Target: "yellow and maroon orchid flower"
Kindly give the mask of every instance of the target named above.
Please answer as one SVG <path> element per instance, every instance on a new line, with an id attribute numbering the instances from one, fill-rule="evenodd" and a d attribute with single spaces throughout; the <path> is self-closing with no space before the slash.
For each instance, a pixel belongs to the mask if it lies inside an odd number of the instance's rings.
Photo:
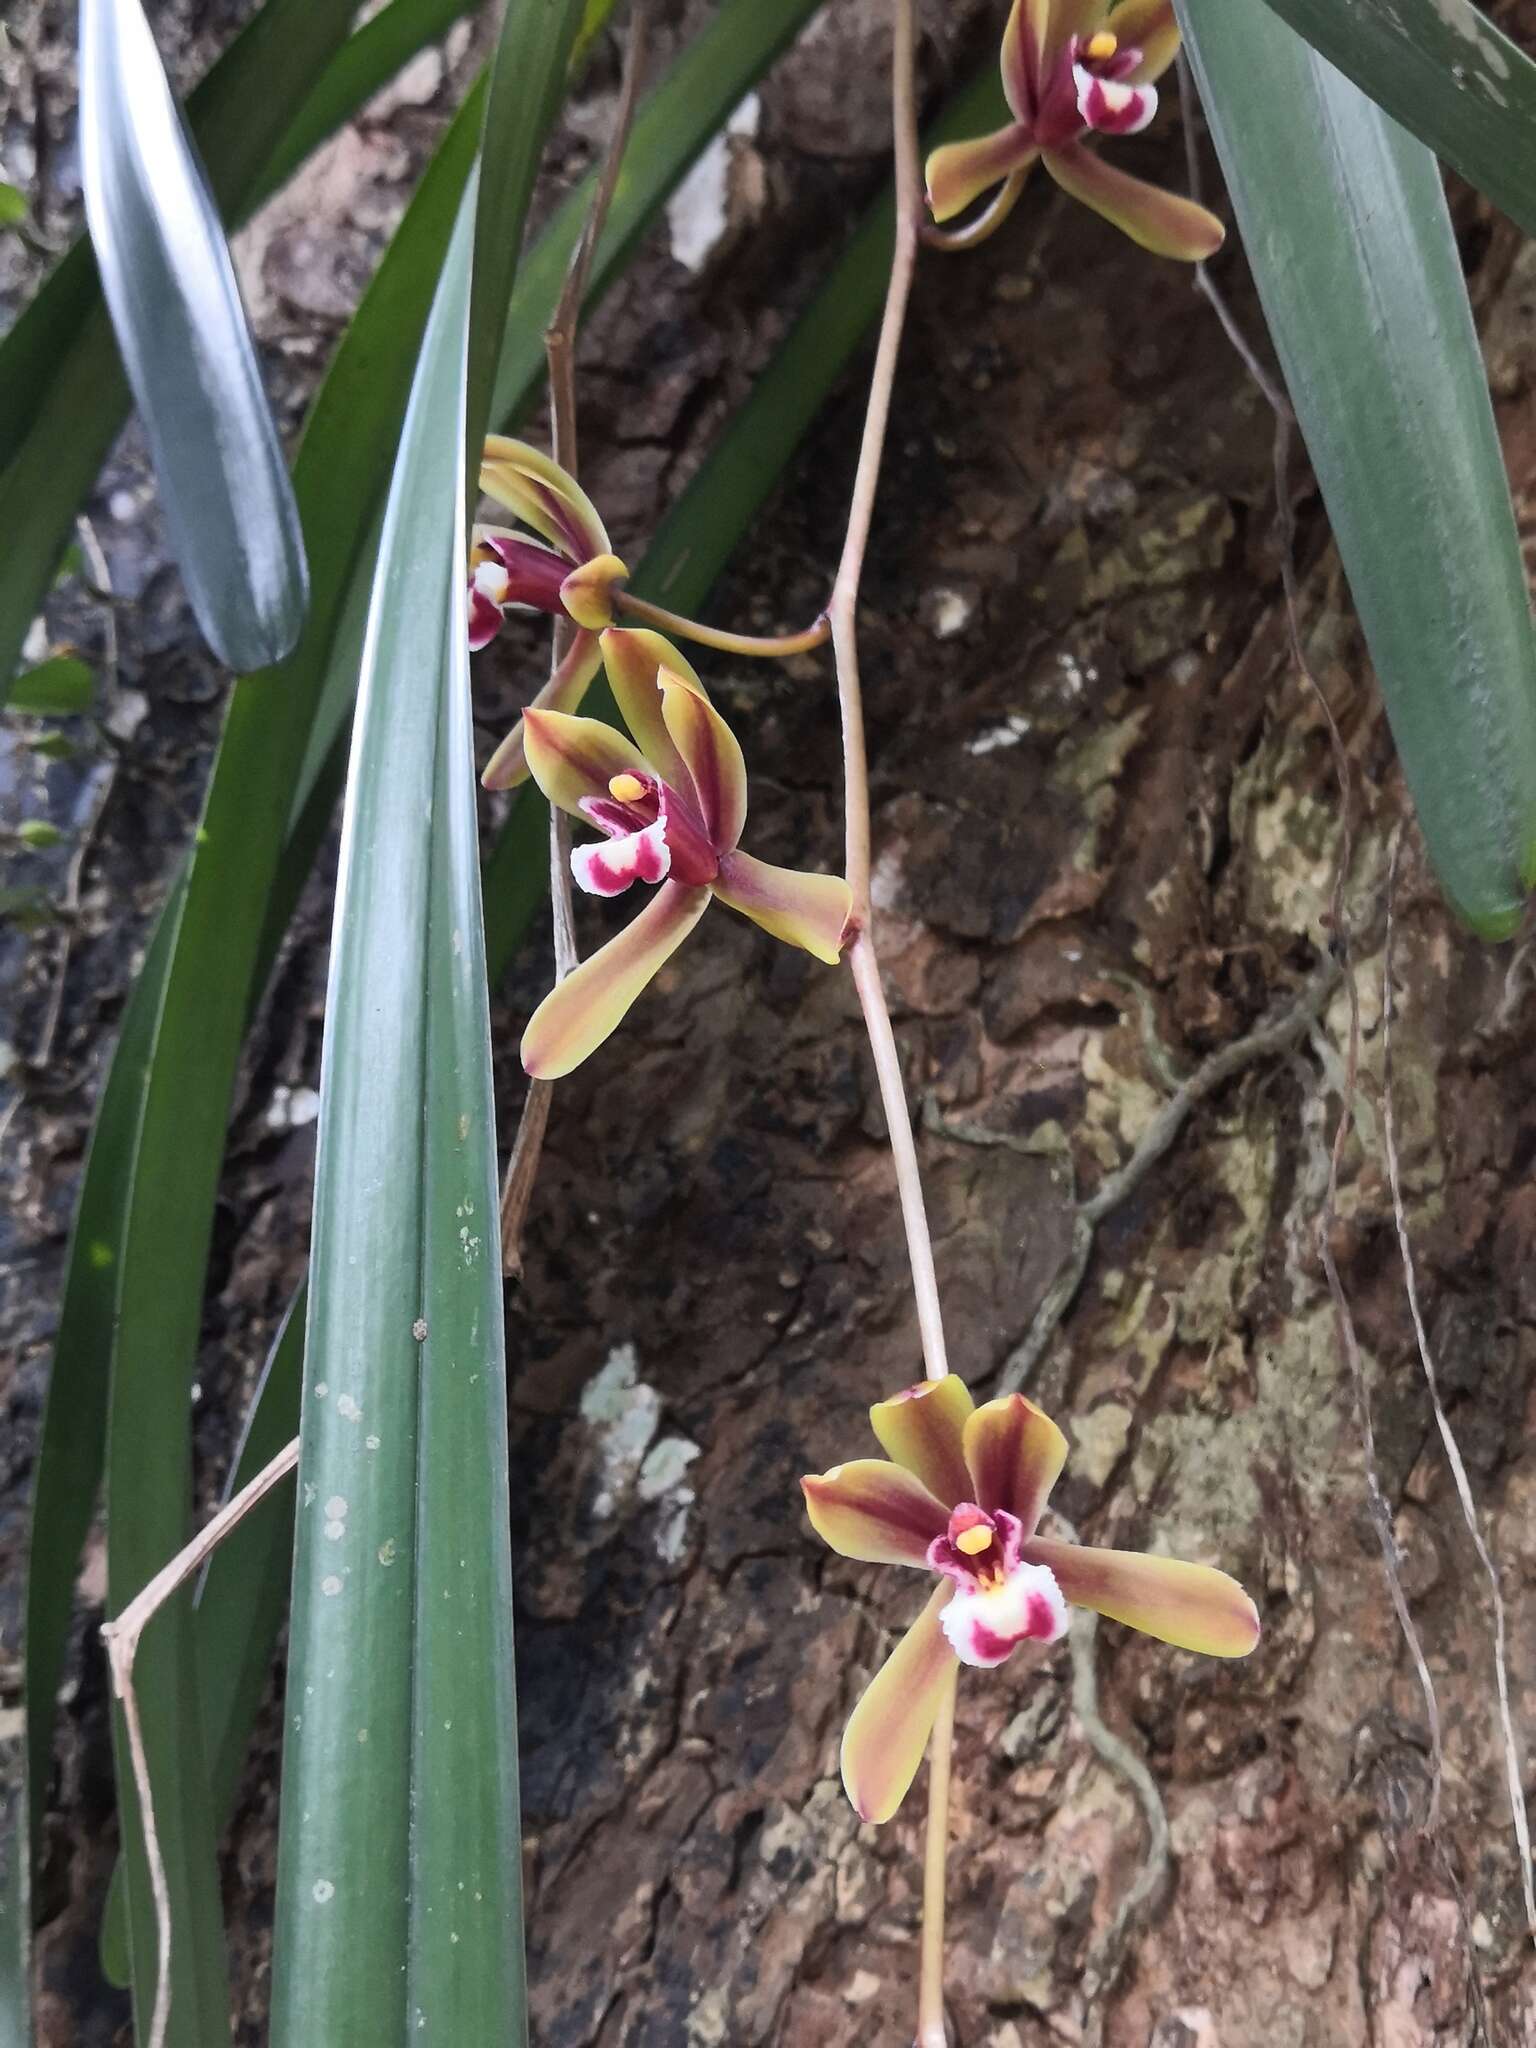
<path id="1" fill-rule="evenodd" d="M 1002 46 L 1002 80 L 1014 121 L 990 136 L 937 149 L 927 163 L 928 200 L 936 222 L 947 222 L 996 185 L 1004 188 L 987 221 L 988 230 L 1001 222 L 1038 159 L 1059 185 L 1154 253 L 1190 261 L 1208 259 L 1221 246 L 1225 231 L 1216 217 L 1187 199 L 1163 191 L 1104 163 L 1084 138 L 1134 134 L 1150 123 L 1159 102 L 1155 82 L 1174 61 L 1180 38 L 1171 0 L 1093 0 L 1014 0 Z"/>
<path id="2" fill-rule="evenodd" d="M 890 1459 L 858 1459 L 802 1481 L 811 1525 L 836 1552 L 853 1560 L 921 1567 L 940 1575 L 941 1584 L 861 1699 L 844 1733 L 841 1762 L 847 1795 L 863 1820 L 882 1823 L 896 1812 L 917 1771 L 941 1702 L 959 1664 L 997 1667 L 1024 1641 L 1053 1642 L 1066 1632 L 1069 1604 L 1083 1606 L 1177 1647 L 1219 1657 L 1243 1657 L 1255 1647 L 1261 1630 L 1253 1603 L 1233 1579 L 1210 1567 L 1145 1554 L 1099 1549 L 1043 1538 L 1035 1532 L 1067 1455 L 1067 1442 L 1054 1423 L 1022 1395 L 1008 1395 L 976 1408 L 962 1380 L 952 1375 L 915 1386 L 870 1410 L 874 1432 Z"/>
<path id="3" fill-rule="evenodd" d="M 469 643 L 476 652 L 498 635 L 508 610 L 526 609 L 567 617 L 578 628 L 568 652 L 533 701 L 542 709 L 576 712 L 601 662 L 597 636 L 613 619 L 612 589 L 628 575 L 624 564 L 612 551 L 605 528 L 589 498 L 558 464 L 527 444 L 494 434 L 485 441 L 479 481 L 482 492 L 513 513 L 538 539 L 504 526 L 477 524 L 473 531 L 469 570 Z M 521 720 L 484 772 L 488 788 L 508 788 L 527 778 Z"/>
<path id="4" fill-rule="evenodd" d="M 835 965 L 851 911 L 851 892 L 843 878 L 772 867 L 739 850 L 748 801 L 742 749 L 690 666 L 667 639 L 649 630 L 611 629 L 602 635 L 602 653 L 616 700 L 636 745 L 607 724 L 534 706 L 524 715 L 528 767 L 547 799 L 606 836 L 572 851 L 573 879 L 587 893 L 614 897 L 639 881 L 660 885 L 656 896 L 623 932 L 574 970 L 538 1007 L 522 1039 L 522 1062 L 532 1077 L 550 1079 L 569 1073 L 607 1038 L 716 896 L 775 935 Z"/>
<path id="5" fill-rule="evenodd" d="M 482 493 L 514 513 L 539 539 L 496 525 L 475 526 L 470 565 L 470 646 L 474 652 L 496 637 L 508 608 L 531 609 L 569 617 L 579 628 L 596 633 L 612 622 L 611 587 L 628 576 L 624 564 L 614 555 L 605 529 L 589 497 L 559 465 L 526 443 L 491 434 L 485 441 L 479 480 Z"/>

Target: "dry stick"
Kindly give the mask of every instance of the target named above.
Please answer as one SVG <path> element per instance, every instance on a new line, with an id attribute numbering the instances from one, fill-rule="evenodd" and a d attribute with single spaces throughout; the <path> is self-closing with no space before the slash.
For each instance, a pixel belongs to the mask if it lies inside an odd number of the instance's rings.
<path id="1" fill-rule="evenodd" d="M 596 191 L 545 339 L 551 399 L 553 458 L 571 477 L 577 473 L 577 407 L 575 361 L 581 311 L 597 244 L 615 193 L 636 110 L 644 64 L 648 0 L 634 0 L 615 122 Z M 553 1094 L 553 1082 L 531 1079 L 503 1185 L 499 1212 L 503 1275 L 522 1278 L 522 1238 L 543 1149 Z M 550 805 L 550 875 L 556 986 L 566 979 L 579 962 L 571 884 L 569 826 L 564 812 Z M 558 614 L 553 631 L 552 671 L 565 659 L 575 632 L 569 620 Z"/>
<path id="2" fill-rule="evenodd" d="M 891 87 L 895 181 L 894 248 L 842 553 L 828 608 L 841 715 L 845 789 L 845 871 L 851 894 L 849 963 L 873 1053 L 896 1174 L 927 1378 L 937 1381 L 948 1373 L 942 1317 L 911 1116 L 872 934 L 870 798 L 857 638 L 858 601 L 919 239 L 922 198 L 915 93 L 916 22 L 913 0 L 892 0 L 893 40 Z M 918 2009 L 918 2048 L 946 2048 L 943 1996 L 945 1865 L 953 1726 L 952 1695 L 949 1710 L 940 1713 L 930 1746 L 929 1798 Z"/>
<path id="3" fill-rule="evenodd" d="M 1453 1476 L 1461 1510 L 1491 1594 L 1494 1623 L 1494 1671 L 1509 1798 L 1520 1869 L 1528 1935 L 1536 1943 L 1536 1890 L 1533 1886 L 1532 1847 L 1517 1743 L 1512 1717 L 1508 1676 L 1506 1612 L 1498 1570 L 1482 1532 L 1461 1450 L 1446 1413 L 1421 1308 L 1401 1179 L 1394 1109 L 1392 1031 L 1394 1016 L 1394 901 L 1401 842 L 1401 831 L 1394 835 L 1388 871 L 1383 979 L 1383 1132 L 1393 1207 L 1407 1295 L 1420 1359 L 1437 1426 Z"/>
<path id="4" fill-rule="evenodd" d="M 149 1621 L 245 1517 L 297 1466 L 300 1446 L 296 1437 L 204 1526 L 201 1532 L 151 1579 L 118 1616 L 100 1627 L 111 1667 L 114 1691 L 122 1707 L 127 1733 L 157 1922 L 158 1954 L 157 1985 L 148 2048 L 162 2048 L 170 2016 L 172 1929 L 168 1884 L 156 1826 L 151 1784 L 132 1672 L 140 1639 Z"/>
<path id="5" fill-rule="evenodd" d="M 929 1788 L 924 1865 L 919 1996 L 915 2048 L 949 2048 L 944 2003 L 945 1880 L 950 1788 L 958 1666 L 945 1689 L 930 1741 Z"/>
<path id="6" fill-rule="evenodd" d="M 921 192 L 916 134 L 914 79 L 915 31 L 912 0 L 893 0 L 895 24 L 892 85 L 896 171 L 895 244 L 843 550 L 828 608 L 841 711 L 845 780 L 846 875 L 852 896 L 850 966 L 870 1039 L 890 1138 L 910 1258 L 926 1374 L 931 1379 L 944 1378 L 948 1369 L 941 1313 L 911 1119 L 871 931 L 869 786 L 857 638 L 858 600 L 917 249 Z"/>

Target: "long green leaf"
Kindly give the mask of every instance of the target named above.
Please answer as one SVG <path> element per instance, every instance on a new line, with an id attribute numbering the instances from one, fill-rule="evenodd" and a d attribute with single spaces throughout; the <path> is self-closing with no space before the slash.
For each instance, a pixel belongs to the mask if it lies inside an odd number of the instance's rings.
<path id="1" fill-rule="evenodd" d="M 25 1632 L 25 1676 L 33 1863 L 40 1853 L 42 1812 L 51 1775 L 54 1715 L 79 1563 L 101 1486 L 106 1428 L 106 1382 L 142 1098 L 179 915 L 179 883 L 162 915 L 145 958 L 98 1103 L 67 1260 L 67 1275 L 43 1419 L 33 1496 Z"/>
<path id="2" fill-rule="evenodd" d="M 476 222 L 468 346 L 467 431 L 470 444 L 477 452 L 484 438 L 513 286 L 521 258 L 521 223 L 525 220 L 539 166 L 543 140 L 557 110 L 570 58 L 581 23 L 583 0 L 508 0 L 491 72 L 480 173 L 480 198 Z M 469 475 L 478 476 L 478 457 Z"/>
<path id="3" fill-rule="evenodd" d="M 327 1005 L 280 1835 L 272 2035 L 275 2046 L 524 2040 L 508 1503 L 488 1017 L 481 945 L 463 586 L 463 435 L 472 212 L 466 208 L 427 332 L 384 527 L 356 718 Z"/>
<path id="4" fill-rule="evenodd" d="M 1434 158 L 1258 0 L 1176 0 L 1265 311 L 1360 615 L 1427 846 L 1449 898 L 1478 933 L 1497 938 L 1514 930 L 1536 870 L 1536 653 L 1514 516 L 1448 211 Z"/>
<path id="5" fill-rule="evenodd" d="M 298 515 L 223 229 L 139 0 L 81 0 L 79 54 L 81 161 L 86 213 L 119 348 L 149 444 L 171 543 L 203 634 L 223 663 L 239 670 L 268 666 L 287 655 L 299 635 L 307 597 L 307 572 Z"/>
<path id="6" fill-rule="evenodd" d="M 356 29 L 298 101 L 281 138 L 256 178 L 250 212 L 283 186 L 315 149 L 342 127 L 375 92 L 429 44 L 445 34 L 457 20 L 474 11 L 481 0 L 391 0 Z"/>
<path id="7" fill-rule="evenodd" d="M 0 2048 L 31 2048 L 32 2036 L 30 2001 L 30 1898 L 27 1811 L 26 1761 L 24 1744 L 13 1736 L 0 1743 L 0 1911 Z"/>
<path id="8" fill-rule="evenodd" d="M 300 647 L 282 670 L 244 679 L 233 695 L 173 938 L 165 995 L 156 1026 L 135 1154 L 114 1332 L 107 1467 L 109 1603 L 116 1613 L 185 1538 L 189 1480 L 188 1387 L 196 1357 L 204 1272 L 230 1097 L 262 939 L 266 894 L 280 850 L 314 703 L 346 600 L 353 557 L 387 469 L 409 373 L 398 343 L 423 315 L 475 143 L 478 108 L 469 106 L 440 152 L 336 359 L 306 433 L 295 475 L 310 544 L 315 596 Z M 137 1668 L 146 1744 L 155 1784 L 174 1781 L 180 1798 L 160 1820 L 175 1919 L 190 1931 L 176 1946 L 172 2038 L 196 2046 L 213 1988 L 196 1980 L 218 1935 L 212 1867 L 214 1824 L 200 1752 L 201 1732 L 188 1599 L 173 1601 L 145 1637 Z M 154 1916 L 137 1835 L 130 1777 L 120 1770 L 135 2000 L 143 2015 L 153 1994 Z"/>
<path id="9" fill-rule="evenodd" d="M 1439 154 L 1531 234 L 1536 234 L 1536 63 L 1469 0 L 1309 0 L 1267 0 L 1277 14 L 1395 118 Z"/>
<path id="10" fill-rule="evenodd" d="M 78 243 L 40 291 L 0 350 L 0 528 L 7 540 L 0 557 L 0 690 L 8 683 L 32 619 L 44 599 L 74 516 L 127 414 L 127 393 L 89 248 Z M 287 126 L 289 110 L 345 38 L 352 10 L 350 0 L 270 0 L 190 99 L 189 110 L 216 197 L 226 218 L 238 218 L 253 195 L 260 170 Z"/>

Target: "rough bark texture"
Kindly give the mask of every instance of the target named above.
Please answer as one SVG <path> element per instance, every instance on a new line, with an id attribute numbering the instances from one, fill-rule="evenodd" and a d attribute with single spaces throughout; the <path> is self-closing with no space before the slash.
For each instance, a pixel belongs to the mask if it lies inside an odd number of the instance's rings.
<path id="1" fill-rule="evenodd" d="M 1419 1273 L 1448 1402 L 1505 1577 L 1516 1720 L 1536 1702 L 1532 955 L 1468 940 L 1427 876 L 1372 678 L 1316 505 L 1302 499 L 1301 631 L 1352 761 L 1356 853 L 1347 891 L 1363 1042 L 1336 1238 L 1373 1398 L 1378 1460 L 1445 1725 L 1443 1824 L 1429 1834 L 1426 1730 L 1365 1506 L 1360 1427 L 1314 1245 L 1349 1028 L 1343 985 L 1288 1050 L 1251 1064 L 1198 1107 L 1172 1148 L 1100 1227 L 1083 1283 L 1028 1382 L 1074 1441 L 1059 1505 L 1087 1538 L 1218 1560 L 1257 1593 L 1267 1633 L 1248 1664 L 1206 1664 L 1104 1624 L 1087 1650 L 1103 1719 L 1151 1768 L 1171 1829 L 1173 1867 L 1151 1910 L 1115 1926 L 1150 1840 L 1137 1790 L 1085 1740 L 1067 1647 L 962 1684 L 951 1883 L 953 2026 L 965 2048 L 1310 2048 L 1536 2042 L 1536 1992 L 1495 1735 L 1488 1598 L 1448 1482 L 1413 1345 L 1381 1146 L 1381 969 L 1387 846 L 1401 826 L 1396 1104 Z M 954 1364 L 981 1391 L 1009 1366 L 1072 1249 L 1072 1202 L 1123 1163 L 1178 1081 L 1295 996 L 1320 958 L 1344 811 L 1323 713 L 1289 657 L 1275 529 L 1269 412 L 1181 269 L 1153 263 L 1047 187 L 981 253 L 922 265 L 864 606 L 881 946 L 922 1140 Z M 534 2027 L 541 2048 L 900 2043 L 910 2037 L 922 1789 L 883 1831 L 857 1827 L 835 1776 L 841 1722 L 922 1596 L 914 1579 L 832 1559 L 803 1525 L 797 1476 L 868 1449 L 866 1405 L 916 1376 L 918 1348 L 877 1097 L 847 982 L 716 909 L 609 1047 L 559 1090 L 510 1328 Z M 222 697 L 163 558 L 138 441 L 128 438 L 91 512 L 126 608 L 109 699 L 122 752 L 12 785 L 7 801 L 96 819 L 73 924 L 4 938 L 20 1054 L 36 1047 L 62 970 L 62 1008 L 9 1145 L 0 1687 L 13 1704 L 24 1508 L 64 1238 L 93 1096 L 138 945 L 190 825 Z M 732 146 L 723 225 L 698 208 L 709 253 L 690 273 L 663 232 L 583 346 L 585 477 L 627 553 L 696 464 L 882 169 L 883 7 L 842 0 L 779 70 Z M 321 878 L 274 980 L 236 1102 L 196 1414 L 209 1490 L 304 1252 L 328 905 Z M 296 412 L 469 62 L 462 35 L 391 90 L 245 237 L 241 258 L 285 416 Z M 97 1558 L 87 1559 L 39 1905 L 42 2040 L 88 2047 L 126 2038 L 125 2005 L 97 1977 L 92 1944 L 111 1841 Z M 769 859 L 832 867 L 840 855 L 835 701 L 824 657 L 707 667 L 754 770 L 752 850 Z M 862 402 L 851 377 L 713 607 L 731 621 L 813 617 L 836 552 Z M 1463 196 L 1458 211 L 1524 529 L 1536 483 L 1536 267 L 1507 224 Z M 242 2043 L 264 2038 L 278 1729 L 275 1682 L 225 1866 Z M 69 216 L 67 10 L 25 19 L 6 64 L 10 176 L 27 133 L 45 141 L 51 207 Z M 507 1133 L 522 1097 L 515 1041 L 549 973 L 540 936 L 496 1006 Z M 930 95 L 999 28 L 1002 5 L 953 7 L 924 49 Z M 539 643 L 511 637 L 479 669 L 488 744 L 536 676 Z M 615 75 L 601 57 L 555 152 L 563 175 L 601 143 Z M 228 10 L 164 8 L 164 42 L 190 75 L 228 28 Z M 54 626 L 102 654 L 101 613 L 65 592 Z M 1125 154 L 1177 181 L 1175 120 Z M 1235 252 L 1220 268 L 1251 334 L 1259 323 Z M 704 15 L 663 8 L 665 49 Z M 615 919 L 583 906 L 589 948 Z M 1529 40 L 1536 6 L 1498 10 Z"/>

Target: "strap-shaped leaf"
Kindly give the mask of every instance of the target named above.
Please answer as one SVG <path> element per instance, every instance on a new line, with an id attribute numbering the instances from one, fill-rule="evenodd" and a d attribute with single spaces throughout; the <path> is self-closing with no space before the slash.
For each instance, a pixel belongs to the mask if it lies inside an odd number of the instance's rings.
<path id="1" fill-rule="evenodd" d="M 8 540 L 0 555 L 0 695 L 14 667 L 29 625 L 43 602 L 75 514 L 125 418 L 129 399 L 88 238 L 82 237 L 63 258 L 0 344 L 0 526 Z M 219 205 L 235 225 L 442 26 L 445 0 L 397 0 L 347 41 L 355 0 L 267 0 L 189 98 L 189 111 Z"/>
<path id="2" fill-rule="evenodd" d="M 275 2048 L 406 2040 L 514 2042 L 525 2038 L 502 1336 L 488 1014 L 482 949 L 463 579 L 463 429 L 472 209 L 466 205 L 428 326 L 384 525 L 355 723 L 327 1005 L 282 1795 L 272 2037 Z"/>
<path id="3" fill-rule="evenodd" d="M 353 562 L 369 531 L 369 509 L 384 486 L 410 373 L 398 337 L 419 331 L 478 134 L 478 105 L 456 122 L 337 357 L 307 429 L 296 474 L 311 533 L 315 596 L 300 644 L 283 671 L 248 677 L 236 685 L 171 938 L 171 956 L 151 1035 L 120 1220 L 115 1310 L 104 1357 L 57 1351 L 46 1426 L 66 1432 L 79 1424 L 68 1402 L 84 1386 L 95 1403 L 104 1361 L 111 1373 L 107 1470 L 109 1604 L 116 1613 L 185 1539 L 189 1486 L 189 1386 L 198 1349 L 206 1257 L 240 1041 L 257 989 L 267 900 L 312 719 L 314 693 L 344 620 Z M 177 1795 L 159 1815 L 176 1923 L 190 1931 L 173 1949 L 172 2041 L 203 2048 L 211 1991 L 182 1985 L 181 1968 L 202 1970 L 219 1941 L 212 1853 L 214 1822 L 200 1752 L 202 1715 L 193 1661 L 189 1599 L 178 1595 L 146 1632 L 135 1673 L 153 1782 L 173 1782 Z M 155 1921 L 137 1833 L 131 1777 L 119 1770 L 136 2003 L 143 2014 L 153 1996 Z"/>
<path id="4" fill-rule="evenodd" d="M 1251 264 L 1370 649 L 1425 840 L 1447 895 L 1477 932 L 1495 938 L 1513 931 L 1536 868 L 1536 653 L 1513 511 L 1452 228 L 1434 157 L 1258 0 L 1176 0 Z"/>
<path id="5" fill-rule="evenodd" d="M 93 245 L 124 365 L 149 443 L 169 534 L 199 625 L 220 659 L 237 670 L 255 670 L 280 660 L 295 643 L 304 617 L 308 580 L 299 520 L 219 216 L 138 0 L 80 0 L 80 126 L 82 182 Z"/>
<path id="6" fill-rule="evenodd" d="M 1274 11 L 1408 129 L 1438 153 L 1530 233 L 1536 235 L 1536 64 L 1471 0 L 1267 0 Z"/>

